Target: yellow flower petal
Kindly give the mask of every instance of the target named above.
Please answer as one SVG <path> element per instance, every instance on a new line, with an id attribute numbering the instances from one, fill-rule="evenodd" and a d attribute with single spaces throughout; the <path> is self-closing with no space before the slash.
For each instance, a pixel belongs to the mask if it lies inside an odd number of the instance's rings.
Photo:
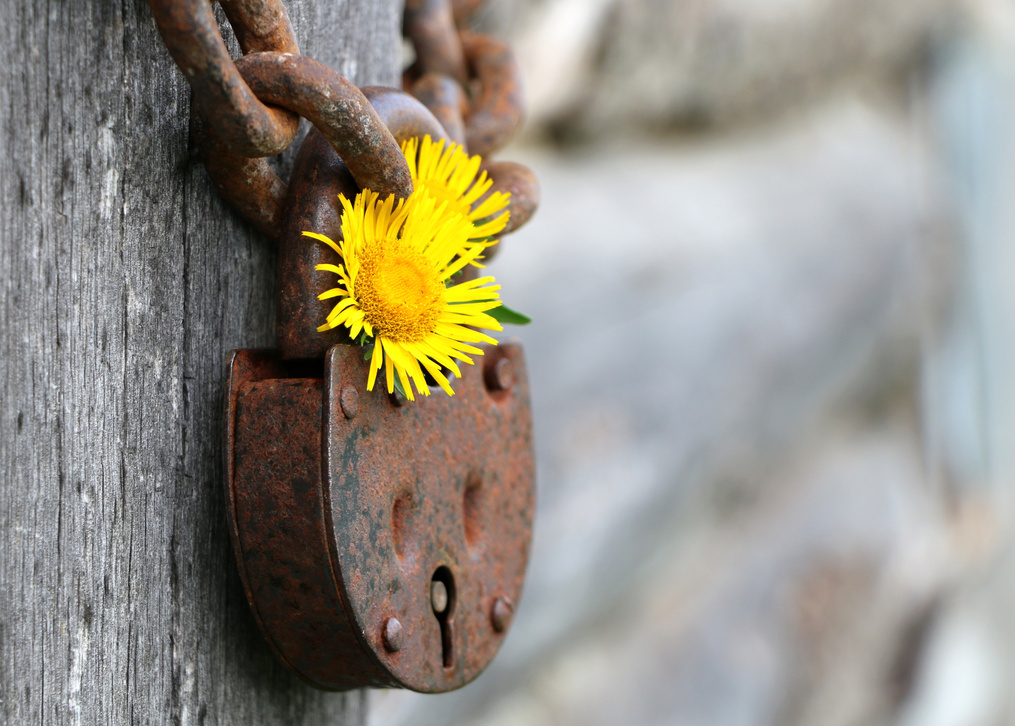
<path id="1" fill-rule="evenodd" d="M 486 244 L 485 239 L 499 233 L 505 228 L 508 220 L 509 193 L 495 192 L 480 201 L 488 192 L 493 183 L 485 171 L 480 171 L 482 159 L 477 155 L 469 156 L 460 145 L 432 140 L 429 135 L 420 140 L 411 139 L 403 143 L 402 149 L 408 163 L 415 189 L 446 205 L 444 214 L 463 218 L 471 228 L 466 236 L 465 247 Z M 469 261 L 475 265 L 475 256 Z"/>
<path id="2" fill-rule="evenodd" d="M 341 284 L 321 294 L 321 299 L 340 298 L 319 331 L 344 326 L 353 340 L 364 333 L 375 342 L 368 369 L 367 390 L 372 390 L 383 366 L 388 391 L 393 392 L 396 375 L 408 399 L 415 400 L 415 395 L 430 396 L 432 382 L 452 396 L 454 392 L 445 371 L 461 376 L 457 361 L 473 364 L 472 356 L 483 352 L 471 343 L 496 343 L 495 339 L 475 329 L 501 330 L 500 324 L 486 312 L 499 305 L 499 286 L 491 276 L 446 287 L 449 277 L 480 256 L 487 242 L 470 244 L 469 236 L 475 228 L 466 214 L 454 214 L 452 201 L 438 199 L 421 188 L 406 200 L 383 199 L 370 190 L 364 190 L 352 201 L 342 196 L 342 241 L 337 244 L 322 235 L 306 233 L 339 253 L 341 264 L 322 263 L 317 269 L 337 275 Z M 467 192 L 479 167 L 478 158 L 470 159 L 463 154 L 466 164 L 457 155 L 422 155 L 410 168 L 442 174 L 455 189 Z"/>

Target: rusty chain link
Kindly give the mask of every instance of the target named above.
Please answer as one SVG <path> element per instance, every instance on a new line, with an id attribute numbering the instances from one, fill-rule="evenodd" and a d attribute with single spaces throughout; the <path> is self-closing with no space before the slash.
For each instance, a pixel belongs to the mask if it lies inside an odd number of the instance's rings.
<path id="1" fill-rule="evenodd" d="M 403 73 L 403 87 L 419 104 L 398 92 L 360 89 L 330 68 L 300 54 L 289 18 L 280 0 L 219 0 L 244 55 L 233 61 L 220 33 L 210 0 L 150 0 L 155 20 L 167 48 L 192 88 L 192 134 L 200 156 L 219 192 L 263 233 L 278 238 L 287 201 L 287 187 L 266 160 L 286 149 L 296 137 L 300 116 L 312 122 L 346 165 L 357 185 L 404 198 L 413 190 L 408 168 L 399 148 L 398 138 L 425 134 L 454 141 L 485 158 L 483 168 L 495 182 L 492 191 L 511 191 L 510 221 L 505 235 L 529 219 L 538 202 L 538 187 L 532 173 L 519 164 L 489 161 L 488 156 L 507 142 L 519 128 L 523 116 L 519 69 L 509 47 L 501 41 L 461 29 L 483 0 L 407 0 L 402 31 L 416 51 L 416 62 Z"/>
<path id="2" fill-rule="evenodd" d="M 298 125 L 298 116 L 287 111 L 269 108 L 259 100 L 244 81 L 229 54 L 208 0 L 150 0 L 153 13 L 164 42 L 173 58 L 192 87 L 195 109 L 206 119 L 213 120 L 217 138 L 232 152 L 250 157 L 270 156 L 281 152 L 294 140 Z M 286 13 L 279 0 L 266 0 L 248 3 L 234 0 L 223 5 L 230 15 L 230 21 L 241 44 L 259 50 L 298 53 L 298 46 Z"/>
<path id="3" fill-rule="evenodd" d="M 524 109 L 520 69 L 508 44 L 489 36 L 470 32 L 462 28 L 483 0 L 406 0 L 402 33 L 412 42 L 417 60 L 403 73 L 403 87 L 430 109 L 447 131 L 450 139 L 464 146 L 469 153 L 484 157 L 483 168 L 494 181 L 491 191 L 511 192 L 510 217 L 503 234 L 512 232 L 528 221 L 538 204 L 539 195 L 538 184 L 532 172 L 518 163 L 491 161 L 489 156 L 508 142 L 522 125 Z M 487 258 L 496 253 L 495 245 L 488 253 Z"/>

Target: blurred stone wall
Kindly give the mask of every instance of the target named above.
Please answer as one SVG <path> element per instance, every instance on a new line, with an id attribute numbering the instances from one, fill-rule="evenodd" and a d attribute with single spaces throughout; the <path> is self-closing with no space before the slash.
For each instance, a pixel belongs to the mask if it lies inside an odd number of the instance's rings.
<path id="1" fill-rule="evenodd" d="M 549 125 L 559 131 L 594 137 L 618 131 L 731 122 L 751 123 L 753 119 L 819 100 L 846 84 L 903 76 L 926 52 L 933 39 L 949 32 L 959 14 L 959 0 L 518 0 L 492 0 L 483 21 L 494 29 L 504 29 L 514 38 L 526 73 L 531 111 L 531 130 Z"/>
<path id="2" fill-rule="evenodd" d="M 544 187 L 543 208 L 491 263 L 508 303 L 533 315 L 535 323 L 516 332 L 526 345 L 534 396 L 540 495 L 530 572 L 513 628 L 492 668 L 463 691 L 436 697 L 375 691 L 371 696 L 372 724 L 503 726 L 848 726 L 1001 726 L 1015 721 L 1015 630 L 1007 624 L 1015 603 L 1015 330 L 1015 132 L 1015 4 L 998 0 L 492 0 L 479 23 L 513 39 L 526 69 L 532 106 L 527 135 L 501 156 L 532 164 Z"/>

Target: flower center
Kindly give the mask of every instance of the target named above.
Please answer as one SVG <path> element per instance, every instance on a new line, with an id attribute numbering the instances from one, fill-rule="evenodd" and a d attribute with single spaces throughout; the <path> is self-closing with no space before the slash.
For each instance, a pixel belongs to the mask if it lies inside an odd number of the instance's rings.
<path id="1" fill-rule="evenodd" d="M 380 239 L 368 244 L 361 254 L 361 265 L 355 281 L 355 295 L 365 318 L 381 335 L 398 342 L 419 342 L 434 331 L 439 316 L 444 306 L 445 287 L 435 266 L 421 252 L 398 240 Z"/>

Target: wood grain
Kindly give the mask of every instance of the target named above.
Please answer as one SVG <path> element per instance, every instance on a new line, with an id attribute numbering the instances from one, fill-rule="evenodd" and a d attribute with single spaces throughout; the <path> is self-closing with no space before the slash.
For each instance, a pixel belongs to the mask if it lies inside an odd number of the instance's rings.
<path id="1" fill-rule="evenodd" d="M 78 0 L 72 3 L 29 3 L 1 0 L 0 40 L 8 61 L 0 69 L 0 119 L 6 148 L 0 156 L 0 282 L 3 286 L 0 388 L 0 724 L 361 724 L 365 711 L 363 694 L 326 694 L 308 688 L 274 661 L 252 620 L 232 561 L 223 508 L 221 411 L 226 357 L 230 348 L 272 345 L 275 256 L 270 244 L 223 205 L 187 145 L 189 89 L 161 43 L 145 1 Z M 288 4 L 304 52 L 337 68 L 359 84 L 395 84 L 399 68 L 399 0 L 292 0 Z"/>

